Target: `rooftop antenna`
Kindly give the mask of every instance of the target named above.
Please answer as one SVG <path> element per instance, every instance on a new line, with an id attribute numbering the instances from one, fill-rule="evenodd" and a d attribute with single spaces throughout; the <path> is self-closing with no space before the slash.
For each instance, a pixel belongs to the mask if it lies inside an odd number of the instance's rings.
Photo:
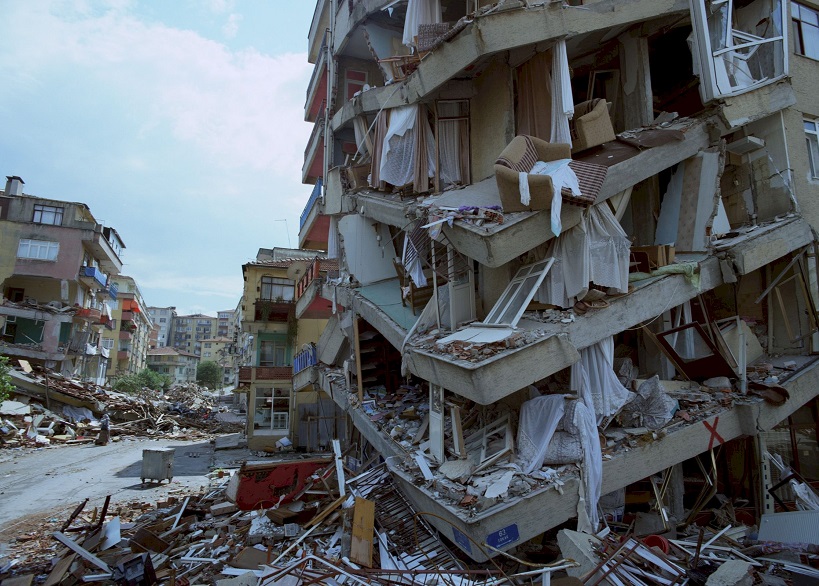
<path id="1" fill-rule="evenodd" d="M 290 239 L 289 230 L 286 219 L 276 219 L 272 221 L 276 222 L 281 221 L 285 223 L 288 242 L 288 248 L 292 248 L 291 242 Z"/>

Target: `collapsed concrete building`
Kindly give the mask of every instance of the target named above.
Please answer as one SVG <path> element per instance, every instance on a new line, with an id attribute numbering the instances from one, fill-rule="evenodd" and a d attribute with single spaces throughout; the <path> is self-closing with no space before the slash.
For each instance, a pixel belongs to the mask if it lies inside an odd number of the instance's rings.
<path id="1" fill-rule="evenodd" d="M 656 510 L 663 526 L 692 522 L 718 490 L 732 499 L 747 498 L 751 517 L 774 512 L 778 472 L 767 452 L 777 452 L 800 478 L 817 479 L 816 396 L 819 392 L 816 239 L 819 165 L 816 44 L 817 3 L 774 0 L 593 0 L 585 2 L 318 0 L 309 36 L 310 59 L 316 66 L 306 95 L 305 118 L 316 125 L 305 153 L 303 180 L 316 186 L 301 218 L 300 244 L 339 260 L 339 272 L 323 270 L 317 257 L 297 286 L 296 315 L 330 320 L 318 344 L 318 363 L 309 375 L 351 418 L 351 468 L 383 456 L 406 497 L 449 542 L 479 562 L 578 516 L 579 527 L 594 530 L 598 516 L 615 519 L 626 499 Z"/>

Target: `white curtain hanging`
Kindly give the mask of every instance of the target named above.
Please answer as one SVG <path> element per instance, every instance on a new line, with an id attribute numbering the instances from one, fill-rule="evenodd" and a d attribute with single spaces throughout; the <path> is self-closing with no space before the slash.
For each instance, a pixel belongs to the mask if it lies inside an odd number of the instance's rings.
<path id="1" fill-rule="evenodd" d="M 580 360 L 571 366 L 571 386 L 579 392 L 584 404 L 588 405 L 590 396 L 597 423 L 601 422 L 604 417 L 614 415 L 627 403 L 632 400 L 634 394 L 622 385 L 613 369 L 614 345 L 614 337 L 610 337 L 580 351 Z"/>
<path id="2" fill-rule="evenodd" d="M 590 267 L 589 279 L 597 285 L 616 289 L 620 293 L 627 293 L 630 255 L 630 241 L 608 205 L 591 206 L 588 210 L 588 224 Z"/>
<path id="3" fill-rule="evenodd" d="M 415 40 L 418 34 L 418 27 L 422 24 L 434 24 L 442 22 L 442 14 L 440 0 L 409 0 L 407 8 L 405 23 L 403 34 L 403 44 L 414 47 L 416 43 Z"/>
<path id="4" fill-rule="evenodd" d="M 462 125 L 466 123 L 461 120 L 438 120 L 438 136 L 440 172 L 442 181 L 447 184 L 454 184 L 462 181 L 461 170 L 461 141 Z M 460 115 L 460 104 L 452 102 L 439 102 L 437 106 L 438 117 L 456 117 Z"/>
<path id="5" fill-rule="evenodd" d="M 428 121 L 424 120 L 419 128 L 415 127 L 418 116 L 419 105 L 415 104 L 392 109 L 390 113 L 388 129 L 383 141 L 379 174 L 381 181 L 385 181 L 399 187 L 406 185 L 413 182 L 416 157 L 420 156 L 415 145 L 415 132 L 423 132 L 427 146 L 426 152 L 430 177 L 434 176 L 434 147 L 429 149 L 434 143 L 434 138 Z"/>
<path id="6" fill-rule="evenodd" d="M 568 121 L 573 117 L 574 108 L 567 52 L 565 40 L 561 39 L 554 44 L 552 51 L 552 91 L 551 114 L 551 135 L 550 142 L 557 143 L 571 144 L 571 135 Z"/>
<path id="7" fill-rule="evenodd" d="M 564 414 L 565 408 L 565 400 L 563 395 L 543 395 L 524 402 L 520 409 L 517 439 L 518 461 L 524 473 L 529 474 L 542 467 L 545 456 L 555 431 Z"/>

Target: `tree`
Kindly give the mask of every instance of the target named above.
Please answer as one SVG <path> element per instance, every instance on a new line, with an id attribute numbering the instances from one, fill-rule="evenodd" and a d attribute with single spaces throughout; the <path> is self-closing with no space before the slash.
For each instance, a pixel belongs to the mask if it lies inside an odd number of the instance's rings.
<path id="1" fill-rule="evenodd" d="M 11 376 L 8 374 L 10 369 L 9 360 L 7 357 L 0 356 L 0 403 L 10 397 L 15 388 L 12 382 Z"/>
<path id="2" fill-rule="evenodd" d="M 122 375 L 116 378 L 112 386 L 114 390 L 126 393 L 137 393 L 146 387 L 155 391 L 165 390 L 169 387 L 172 381 L 169 377 L 146 368 L 137 374 L 130 374 Z"/>
<path id="3" fill-rule="evenodd" d="M 197 370 L 197 383 L 207 387 L 212 390 L 217 389 L 220 385 L 222 378 L 222 367 L 217 363 L 213 361 L 204 361 L 199 363 Z"/>

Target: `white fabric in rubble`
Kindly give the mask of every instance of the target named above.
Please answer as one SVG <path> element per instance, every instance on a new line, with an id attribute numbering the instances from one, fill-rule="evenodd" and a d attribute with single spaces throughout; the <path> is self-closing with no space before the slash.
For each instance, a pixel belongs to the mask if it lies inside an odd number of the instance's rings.
<path id="1" fill-rule="evenodd" d="M 526 475 L 543 466 L 543 460 L 556 429 L 563 416 L 565 399 L 562 395 L 544 395 L 523 403 L 520 412 L 517 440 L 519 464 Z"/>
<path id="2" fill-rule="evenodd" d="M 630 241 L 607 205 L 591 206 L 582 216 L 581 222 L 566 231 L 553 241 L 546 254 L 555 258 L 555 263 L 536 293 L 535 300 L 561 307 L 570 307 L 587 293 L 590 281 L 601 287 L 613 288 L 622 293 L 627 293 L 630 250 Z"/>
<path id="3" fill-rule="evenodd" d="M 634 394 L 622 385 L 613 369 L 614 341 L 612 336 L 601 341 L 580 351 L 580 360 L 571 366 L 571 382 L 572 388 L 578 391 L 585 405 L 589 405 L 589 397 L 593 408 L 597 424 L 605 417 L 616 414 L 625 404 L 633 399 Z"/>
<path id="4" fill-rule="evenodd" d="M 661 428 L 671 420 L 678 406 L 677 401 L 669 396 L 665 391 L 657 375 L 656 375 L 640 384 L 632 401 L 623 406 L 622 415 L 629 426 L 644 426 L 652 430 Z"/>
<path id="5" fill-rule="evenodd" d="M 576 196 L 581 195 L 578 177 L 569 166 L 571 159 L 562 159 L 548 162 L 537 161 L 529 173 L 521 172 L 519 176 L 519 189 L 521 196 L 521 204 L 529 206 L 530 198 L 528 179 L 528 175 L 549 175 L 552 179 L 553 189 L 551 205 L 551 214 L 550 219 L 552 232 L 555 236 L 559 236 L 562 230 L 561 214 L 562 204 L 562 198 L 561 194 L 563 187 L 567 188 Z"/>
<path id="6" fill-rule="evenodd" d="M 383 143 L 379 173 L 381 181 L 385 181 L 399 187 L 412 183 L 413 179 L 415 161 L 418 154 L 415 147 L 415 132 L 423 132 L 426 145 L 434 145 L 434 138 L 429 123 L 425 120 L 420 129 L 416 127 L 419 106 L 416 104 L 390 109 L 389 124 Z M 434 156 L 434 149 L 427 148 L 428 155 L 429 177 L 434 176 L 435 165 Z"/>
<path id="7" fill-rule="evenodd" d="M 570 74 L 565 39 L 561 39 L 554 44 L 552 51 L 552 69 L 551 134 L 550 143 L 556 143 L 571 144 L 571 135 L 568 121 L 573 117 L 574 109 Z"/>
<path id="8" fill-rule="evenodd" d="M 583 457 L 581 465 L 582 484 L 584 488 L 578 503 L 578 531 L 584 531 L 588 533 L 595 533 L 599 521 L 597 509 L 602 487 L 602 455 L 594 411 L 588 409 L 584 403 L 578 402 L 575 412 L 574 424 L 580 429 L 580 440 L 583 450 Z M 585 509 L 585 515 L 580 513 Z"/>
<path id="9" fill-rule="evenodd" d="M 64 405 L 62 409 L 64 417 L 72 422 L 78 423 L 87 420 L 93 425 L 97 424 L 97 419 L 89 409 L 84 407 L 77 407 L 68 405 Z"/>
<path id="10" fill-rule="evenodd" d="M 408 0 L 403 37 L 403 44 L 409 46 L 415 46 L 415 38 L 418 34 L 418 27 L 422 24 L 434 24 L 442 22 L 442 13 L 440 0 Z"/>

